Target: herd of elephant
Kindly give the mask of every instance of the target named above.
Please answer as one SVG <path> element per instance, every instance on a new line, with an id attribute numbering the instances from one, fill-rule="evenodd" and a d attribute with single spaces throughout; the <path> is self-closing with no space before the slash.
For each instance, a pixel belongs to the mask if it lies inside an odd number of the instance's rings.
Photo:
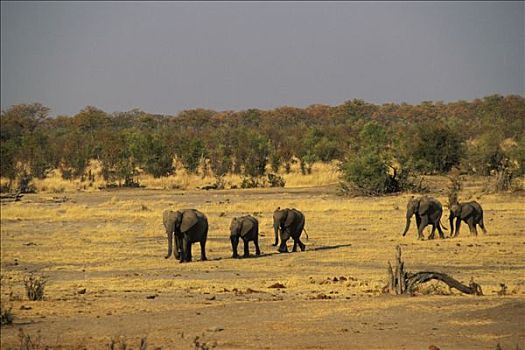
<path id="1" fill-rule="evenodd" d="M 192 260 L 191 248 L 193 243 L 200 242 L 201 252 L 201 260 L 207 260 L 205 248 L 208 232 L 208 221 L 206 215 L 195 209 L 183 209 L 176 211 L 166 210 L 163 214 L 163 223 L 165 227 L 168 240 L 168 252 L 165 258 L 173 256 L 181 262 L 188 262 Z M 297 246 L 304 252 L 305 246 L 300 239 L 302 233 L 305 229 L 305 217 L 302 212 L 294 208 L 277 208 L 273 214 L 273 225 L 275 236 L 274 246 L 279 245 L 278 252 L 283 253 L 288 252 L 287 242 L 291 237 L 293 240 L 293 252 L 297 252 Z M 433 230 L 427 239 L 434 239 L 434 235 L 437 228 L 440 238 L 445 238 L 442 229 L 440 220 L 443 212 L 443 207 L 437 199 L 428 196 L 412 197 L 407 204 L 406 221 L 406 226 L 402 235 L 405 236 L 409 229 L 412 216 L 416 218 L 418 234 L 418 239 L 423 239 L 423 231 L 426 226 L 431 225 Z M 239 257 L 237 250 L 240 239 L 244 242 L 244 252 L 243 257 L 249 257 L 249 241 L 254 243 L 256 256 L 261 254 L 258 242 L 259 232 L 259 224 L 257 219 L 250 215 L 233 218 L 230 225 L 230 240 L 234 259 Z M 456 237 L 459 233 L 461 221 L 465 221 L 468 225 L 471 233 L 477 235 L 476 225 L 479 225 L 485 234 L 487 233 L 483 220 L 483 210 L 477 201 L 450 204 L 450 214 L 449 218 L 451 230 L 450 237 Z M 454 219 L 456 220 L 454 231 Z"/>

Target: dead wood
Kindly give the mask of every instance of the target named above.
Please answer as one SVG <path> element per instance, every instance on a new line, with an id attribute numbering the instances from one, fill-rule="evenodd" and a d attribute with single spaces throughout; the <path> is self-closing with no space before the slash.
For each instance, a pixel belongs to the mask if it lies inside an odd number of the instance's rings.
<path id="1" fill-rule="evenodd" d="M 413 273 L 406 272 L 404 269 L 404 263 L 401 259 L 401 250 L 400 246 L 396 246 L 396 259 L 394 267 L 388 261 L 387 276 L 387 285 L 383 288 L 383 292 L 396 295 L 407 294 L 413 294 L 414 292 L 420 284 L 433 280 L 437 280 L 445 283 L 450 287 L 458 290 L 466 294 L 483 295 L 480 285 L 471 280 L 468 286 L 462 283 L 450 276 L 444 273 L 428 271 Z"/>

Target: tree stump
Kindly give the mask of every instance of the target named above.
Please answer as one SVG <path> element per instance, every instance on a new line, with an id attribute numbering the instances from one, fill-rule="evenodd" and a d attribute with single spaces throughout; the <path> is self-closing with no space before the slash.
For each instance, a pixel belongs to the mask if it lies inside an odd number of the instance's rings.
<path id="1" fill-rule="evenodd" d="M 458 281 L 452 277 L 444 273 L 427 271 L 414 273 L 409 273 L 404 270 L 404 263 L 401 259 L 401 250 L 400 246 L 396 246 L 396 259 L 394 269 L 389 261 L 388 263 L 387 274 L 387 284 L 383 289 L 383 291 L 394 295 L 413 294 L 416 289 L 420 284 L 433 280 L 438 280 L 443 282 L 451 288 L 454 288 L 466 294 L 483 295 L 482 290 L 480 285 L 471 280 L 468 286 Z"/>

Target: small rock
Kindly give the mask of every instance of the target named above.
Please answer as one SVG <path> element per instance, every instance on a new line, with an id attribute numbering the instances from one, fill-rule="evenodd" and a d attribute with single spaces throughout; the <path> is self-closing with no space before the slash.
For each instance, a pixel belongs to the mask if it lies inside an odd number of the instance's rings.
<path id="1" fill-rule="evenodd" d="M 21 305 L 20 308 L 20 310 L 31 310 L 32 308 L 31 306 Z"/>
<path id="2" fill-rule="evenodd" d="M 149 295 L 145 297 L 147 298 L 145 299 L 155 299 L 157 295 Z"/>
<path id="3" fill-rule="evenodd" d="M 80 289 L 76 292 L 79 294 L 85 294 L 87 290 L 86 288 L 81 288 L 83 289 Z"/>
<path id="4" fill-rule="evenodd" d="M 224 328 L 217 326 L 213 326 L 215 327 L 211 327 L 207 329 L 207 331 L 212 332 L 219 332 L 224 330 Z"/>
<path id="5" fill-rule="evenodd" d="M 286 288 L 286 286 L 281 283 L 278 282 L 271 285 L 267 287 L 269 288 Z"/>
<path id="6" fill-rule="evenodd" d="M 216 296 L 211 296 L 213 297 L 206 298 L 206 300 L 210 300 L 211 301 L 216 300 Z"/>
<path id="7" fill-rule="evenodd" d="M 438 347 L 434 345 L 431 345 L 427 348 L 430 350 L 440 350 L 440 348 L 438 348 Z"/>

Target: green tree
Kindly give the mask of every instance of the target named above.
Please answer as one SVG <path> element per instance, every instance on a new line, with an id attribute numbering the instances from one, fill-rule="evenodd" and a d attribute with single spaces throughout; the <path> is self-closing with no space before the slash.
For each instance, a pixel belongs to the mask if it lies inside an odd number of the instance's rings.
<path id="1" fill-rule="evenodd" d="M 391 152 L 389 150 L 386 130 L 382 126 L 375 122 L 367 122 L 359 134 L 359 149 L 357 153 L 351 156 L 341 164 L 342 179 L 344 183 L 352 185 L 359 193 L 370 195 L 378 195 L 388 193 L 397 192 L 401 190 L 403 185 L 400 181 L 400 176 L 404 181 L 407 173 L 401 169 L 401 171 L 392 166 L 393 160 Z"/>
<path id="2" fill-rule="evenodd" d="M 431 121 L 419 124 L 409 129 L 407 135 L 403 138 L 404 144 L 404 157 L 409 163 L 414 170 L 426 173 L 444 173 L 450 171 L 454 166 L 458 166 L 464 154 L 464 142 L 460 134 L 452 130 L 444 124 Z"/>
<path id="3" fill-rule="evenodd" d="M 206 150 L 204 144 L 200 139 L 193 138 L 186 143 L 183 143 L 180 150 L 177 154 L 184 166 L 187 171 L 191 173 L 196 173 L 201 162 L 206 155 Z"/>

